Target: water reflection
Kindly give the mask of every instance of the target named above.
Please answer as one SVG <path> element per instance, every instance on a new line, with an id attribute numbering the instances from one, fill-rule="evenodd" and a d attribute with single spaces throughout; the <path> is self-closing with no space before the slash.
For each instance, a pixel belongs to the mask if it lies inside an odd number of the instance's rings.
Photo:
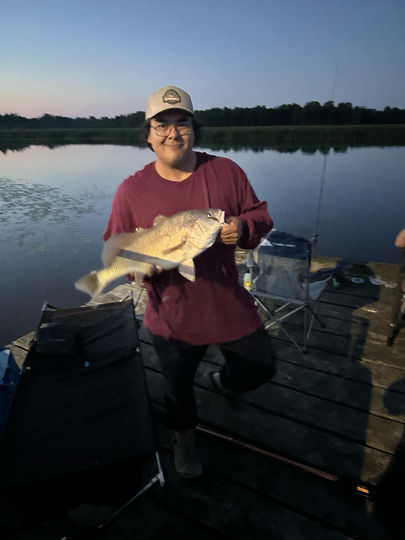
<path id="1" fill-rule="evenodd" d="M 27 181 L 16 181 L 9 178 L 0 178 L 0 222 L 16 223 L 23 225 L 30 221 L 35 222 L 45 220 L 51 225 L 57 223 L 63 223 L 68 221 L 75 215 L 94 212 L 95 208 L 94 204 L 89 200 L 83 199 L 83 195 L 79 198 L 63 192 L 60 188 L 43 185 L 36 183 L 31 184 Z"/>
<path id="2" fill-rule="evenodd" d="M 3 255 L 0 259 L 0 283 L 4 261 L 4 253 L 11 254 L 16 249 L 21 253 L 45 256 L 45 252 L 49 251 L 55 238 L 61 235 L 59 230 L 54 227 L 65 224 L 62 234 L 67 235 L 75 232 L 77 219 L 86 214 L 97 213 L 93 195 L 82 193 L 80 197 L 71 195 L 59 188 L 21 180 L 16 181 L 9 178 L 0 178 L 0 223 L 2 227 L 2 234 L 0 245 L 7 246 L 3 251 Z"/>
<path id="3" fill-rule="evenodd" d="M 312 155 L 318 152 L 325 155 L 331 152 L 342 153 L 346 152 L 351 148 L 372 147 L 376 144 L 350 143 L 338 143 L 325 145 L 324 143 L 310 143 L 306 142 L 283 144 L 268 144 L 264 145 L 259 142 L 255 143 L 243 143 L 243 141 L 237 144 L 215 143 L 206 144 L 203 140 L 200 147 L 209 147 L 211 152 L 236 152 L 244 150 L 248 150 L 254 153 L 259 154 L 269 150 L 274 150 L 281 153 L 292 154 L 300 152 L 307 155 Z M 45 139 L 34 144 L 30 141 L 4 141 L 0 140 L 0 152 L 6 154 L 9 152 L 21 152 L 37 144 L 49 149 L 55 149 L 72 145 L 75 143 L 67 142 L 56 142 Z M 117 146 L 131 146 L 135 148 L 146 148 L 146 144 L 140 145 L 128 141 L 121 143 L 117 143 Z M 112 146 L 115 142 L 99 140 L 88 144 Z"/>
<path id="4" fill-rule="evenodd" d="M 271 150 L 283 154 L 294 154 L 301 153 L 305 155 L 312 155 L 319 153 L 326 155 L 332 152 L 339 153 L 345 153 L 351 148 L 360 148 L 368 145 L 357 145 L 339 144 L 326 146 L 320 143 L 309 144 L 307 143 L 298 143 L 294 144 L 269 144 L 265 146 L 254 146 L 241 144 L 232 146 L 218 144 L 214 144 L 209 147 L 211 152 L 217 152 L 226 153 L 231 152 L 250 151 L 256 154 L 261 154 Z"/>
<path id="5" fill-rule="evenodd" d="M 353 148 L 381 147 L 386 146 L 403 145 L 403 135 L 395 130 L 378 128 L 369 130 L 356 129 L 356 125 L 346 128 L 342 126 L 336 131 L 331 127 L 327 128 L 320 126 L 302 132 L 299 126 L 291 126 L 285 130 L 279 126 L 273 130 L 264 128 L 202 128 L 201 147 L 209 148 L 213 152 L 236 152 L 244 150 L 260 153 L 270 150 L 292 154 L 298 152 L 310 155 L 317 153 L 327 154 L 331 152 L 344 153 Z M 80 130 L 72 132 L 62 130 L 50 135 L 45 131 L 29 132 L 25 135 L 23 131 L 9 133 L 6 139 L 0 139 L 0 152 L 5 154 L 10 151 L 15 152 L 23 151 L 33 145 L 40 145 L 50 149 L 54 149 L 68 145 L 102 145 L 131 146 L 137 148 L 148 148 L 143 135 L 143 130 L 118 130 Z"/>
<path id="6" fill-rule="evenodd" d="M 0 150 L 3 154 L 7 154 L 7 152 L 20 152 L 25 150 L 32 146 L 32 143 L 28 141 L 24 142 L 20 141 L 6 141 L 0 140 Z M 58 148 L 58 147 L 67 145 L 60 143 L 61 144 L 51 142 L 47 142 L 43 144 L 40 144 L 50 149 Z"/>
<path id="7" fill-rule="evenodd" d="M 25 140 L 5 141 L 0 139 L 0 153 L 6 154 L 9 152 L 21 152 L 35 146 L 41 145 L 40 146 L 50 149 L 55 149 L 72 145 L 73 144 L 106 145 L 110 146 L 115 144 L 118 146 L 130 146 L 140 148 L 140 147 L 147 148 L 146 144 L 139 145 L 139 144 L 134 145 L 132 141 L 112 142 L 109 140 L 104 140 L 86 141 L 82 142 L 78 141 L 65 141 L 61 140 L 60 142 L 53 140 L 39 138 L 38 140 L 34 142 L 30 139 Z"/>

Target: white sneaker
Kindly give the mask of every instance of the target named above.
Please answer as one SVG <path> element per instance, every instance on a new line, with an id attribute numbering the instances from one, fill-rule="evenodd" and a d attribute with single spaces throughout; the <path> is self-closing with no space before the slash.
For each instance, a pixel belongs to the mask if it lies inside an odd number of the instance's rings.
<path id="1" fill-rule="evenodd" d="M 218 391 L 225 396 L 235 396 L 238 394 L 234 392 L 230 390 L 229 390 L 222 385 L 219 372 L 212 372 L 210 376 L 213 387 Z"/>

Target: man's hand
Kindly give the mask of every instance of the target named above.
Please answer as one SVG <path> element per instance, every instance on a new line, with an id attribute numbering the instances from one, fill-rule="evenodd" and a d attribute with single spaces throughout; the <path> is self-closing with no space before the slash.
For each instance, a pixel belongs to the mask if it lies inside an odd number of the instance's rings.
<path id="1" fill-rule="evenodd" d="M 231 216 L 226 220 L 227 224 L 223 226 L 219 234 L 218 240 L 225 244 L 237 244 L 241 236 L 242 232 L 242 224 L 240 220 L 235 216 Z"/>
<path id="2" fill-rule="evenodd" d="M 151 264 L 149 269 L 145 274 L 146 277 L 151 277 L 158 274 L 162 273 L 164 270 L 164 268 L 153 264 L 152 266 Z M 126 278 L 134 284 L 134 283 L 138 284 L 138 282 L 142 282 L 143 277 L 138 275 L 139 276 L 135 276 L 134 272 L 126 275 Z"/>

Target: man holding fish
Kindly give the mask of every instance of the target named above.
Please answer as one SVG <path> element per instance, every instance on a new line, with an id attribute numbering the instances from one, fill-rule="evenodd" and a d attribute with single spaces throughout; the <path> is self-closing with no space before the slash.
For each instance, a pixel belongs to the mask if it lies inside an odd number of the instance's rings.
<path id="1" fill-rule="evenodd" d="M 203 218 L 217 223 L 213 236 L 187 257 L 171 267 L 159 262 L 165 258 L 169 259 L 189 244 L 196 245 L 196 237 L 184 230 L 178 240 L 155 255 L 141 255 L 127 243 L 119 246 L 118 255 L 125 258 L 126 251 L 135 252 L 132 258 L 143 257 L 149 267 L 139 272 L 145 279 L 148 296 L 144 323 L 150 332 L 166 378 L 166 405 L 174 432 L 173 440 L 176 469 L 182 477 L 191 478 L 202 474 L 202 468 L 195 446 L 193 432 L 198 420 L 193 384 L 197 368 L 210 344 L 218 345 L 226 361 L 220 371 L 211 373 L 211 384 L 222 393 L 244 393 L 258 388 L 275 374 L 276 353 L 272 341 L 264 329 L 251 295 L 239 282 L 235 259 L 236 244 L 245 249 L 254 248 L 274 224 L 267 211 L 267 203 L 259 201 L 243 170 L 232 160 L 192 150 L 199 132 L 191 99 L 187 92 L 176 86 L 167 86 L 152 93 L 146 107 L 145 135 L 149 146 L 156 155 L 156 160 L 125 180 L 118 188 L 104 236 L 106 242 L 125 233 L 165 226 L 164 216 L 176 218 L 185 212 L 205 209 Z M 137 267 L 127 267 L 138 273 Z M 165 234 L 170 236 L 169 228 Z"/>

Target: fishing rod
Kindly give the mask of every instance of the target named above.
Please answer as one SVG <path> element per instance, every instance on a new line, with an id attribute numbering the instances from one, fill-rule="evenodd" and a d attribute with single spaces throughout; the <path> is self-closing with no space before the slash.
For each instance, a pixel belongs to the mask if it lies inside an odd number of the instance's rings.
<path id="1" fill-rule="evenodd" d="M 316 252 L 317 244 L 319 233 L 319 218 L 322 200 L 324 187 L 327 159 L 329 154 L 329 150 L 324 156 L 321 178 L 320 189 L 318 200 L 318 203 L 316 215 L 315 231 L 313 237 L 313 255 L 316 256 Z M 334 71 L 332 84 L 331 95 L 331 102 L 334 103 L 334 98 L 336 87 L 339 63 L 340 62 L 336 61 Z"/>
<path id="2" fill-rule="evenodd" d="M 319 225 L 320 211 L 322 202 L 324 187 L 326 173 L 326 169 L 328 154 L 324 154 L 324 158 L 323 162 L 321 178 L 319 194 L 317 207 L 316 214 L 315 229 L 313 237 L 313 256 L 316 257 L 316 252 L 317 244 L 319 233 Z"/>
<path id="3" fill-rule="evenodd" d="M 371 500 L 373 496 L 373 492 L 372 487 L 328 472 L 274 452 L 250 442 L 245 441 L 232 435 L 216 430 L 204 425 L 198 424 L 196 430 L 218 439 L 223 440 L 229 443 L 265 457 L 271 459 L 285 463 L 291 466 L 323 479 L 337 484 L 345 490 L 352 493 Z"/>

